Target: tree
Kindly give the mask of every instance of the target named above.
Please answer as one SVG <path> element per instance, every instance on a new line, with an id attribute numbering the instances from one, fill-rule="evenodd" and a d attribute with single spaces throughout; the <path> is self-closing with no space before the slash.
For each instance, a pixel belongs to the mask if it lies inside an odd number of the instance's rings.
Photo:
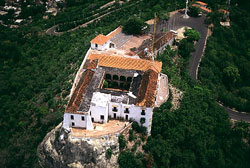
<path id="1" fill-rule="evenodd" d="M 225 83 L 231 85 L 231 84 L 235 84 L 239 78 L 240 76 L 238 68 L 232 65 L 229 66 L 225 68 L 224 67 L 223 73 L 225 81 Z"/>
<path id="2" fill-rule="evenodd" d="M 189 9 L 189 15 L 193 17 L 197 17 L 201 11 L 200 8 L 194 6 L 190 6 Z"/>
<path id="3" fill-rule="evenodd" d="M 134 35 L 140 35 L 142 33 L 142 29 L 145 24 L 144 24 L 142 20 L 136 17 L 133 17 L 131 18 L 124 24 L 123 29 L 124 33 Z"/>
<path id="4" fill-rule="evenodd" d="M 187 37 L 188 40 L 192 42 L 197 41 L 201 38 L 201 34 L 195 30 L 193 29 L 186 29 L 185 33 L 184 31 L 184 36 Z"/>

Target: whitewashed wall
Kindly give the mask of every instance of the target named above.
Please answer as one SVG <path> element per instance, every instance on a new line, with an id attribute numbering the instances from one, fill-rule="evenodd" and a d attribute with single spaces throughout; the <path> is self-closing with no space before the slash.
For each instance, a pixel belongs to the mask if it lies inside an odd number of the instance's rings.
<path id="1" fill-rule="evenodd" d="M 76 123 L 75 124 L 74 128 L 75 127 L 87 128 L 86 127 L 87 115 L 80 114 L 66 113 L 64 114 L 63 127 L 64 128 L 69 129 L 67 128 L 71 127 L 72 122 Z M 71 115 L 75 116 L 74 117 L 74 120 L 71 119 Z M 82 120 L 82 116 L 83 116 L 85 120 L 83 122 Z"/>
<path id="2" fill-rule="evenodd" d="M 103 121 L 105 124 L 108 120 L 108 107 L 92 106 L 90 108 L 91 114 L 91 118 L 94 118 L 94 122 L 101 122 Z M 101 115 L 104 115 L 104 120 L 102 120 L 101 119 Z"/>
<path id="3" fill-rule="evenodd" d="M 114 113 L 116 113 L 116 117 L 123 117 L 125 120 L 126 116 L 127 115 L 128 115 L 128 119 L 132 119 L 135 120 L 140 126 L 140 121 L 142 117 L 145 118 L 145 123 L 142 125 L 147 128 L 148 132 L 152 131 L 151 130 L 152 120 L 153 111 L 153 108 L 148 108 L 140 107 L 132 105 L 130 105 L 119 103 L 114 103 L 110 102 L 109 105 L 109 116 L 111 116 L 111 118 L 114 118 Z M 113 106 L 117 106 L 118 111 L 117 112 L 113 112 Z M 146 110 L 145 111 L 145 115 L 141 115 L 142 109 Z M 129 108 L 129 113 L 125 113 L 123 112 L 127 109 L 125 108 Z"/>
<path id="4" fill-rule="evenodd" d="M 99 45 L 96 47 L 95 43 L 91 43 L 91 47 L 92 49 L 103 50 L 108 49 L 110 44 L 110 40 L 106 41 L 108 42 L 104 42 L 106 43 L 102 45 Z"/>

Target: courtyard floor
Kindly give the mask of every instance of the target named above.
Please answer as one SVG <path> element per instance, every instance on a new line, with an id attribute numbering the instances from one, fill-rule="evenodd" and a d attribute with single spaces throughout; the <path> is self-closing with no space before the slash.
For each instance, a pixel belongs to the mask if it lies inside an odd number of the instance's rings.
<path id="1" fill-rule="evenodd" d="M 100 123 L 93 123 L 94 129 L 95 130 L 88 130 L 81 128 L 72 128 L 72 136 L 75 137 L 99 137 L 101 136 L 114 134 L 120 131 L 128 125 L 129 123 L 128 121 L 114 120 L 109 120 L 109 122 L 107 123 L 102 124 Z"/>

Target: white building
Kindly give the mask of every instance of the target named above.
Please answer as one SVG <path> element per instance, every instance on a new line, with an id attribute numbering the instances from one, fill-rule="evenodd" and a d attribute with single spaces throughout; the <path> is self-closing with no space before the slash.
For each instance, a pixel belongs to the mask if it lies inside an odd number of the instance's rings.
<path id="1" fill-rule="evenodd" d="M 168 86 L 166 75 L 161 75 L 161 69 L 162 63 L 157 61 L 148 60 L 137 58 L 133 58 L 126 56 L 113 55 L 105 52 L 111 48 L 116 48 L 116 44 L 111 41 L 121 31 L 120 27 L 106 36 L 99 35 L 91 41 L 91 52 L 88 52 L 86 56 L 87 57 L 81 69 L 82 73 L 76 86 L 72 94 L 64 115 L 63 128 L 69 130 L 73 127 L 83 128 L 89 130 L 94 130 L 93 123 L 106 123 L 111 119 L 128 120 L 135 121 L 139 124 L 147 128 L 147 131 L 150 135 L 154 107 L 166 101 L 168 97 Z M 167 89 L 166 95 L 157 97 L 158 93 L 162 88 Z M 164 83 L 167 85 L 163 87 L 159 83 Z"/>

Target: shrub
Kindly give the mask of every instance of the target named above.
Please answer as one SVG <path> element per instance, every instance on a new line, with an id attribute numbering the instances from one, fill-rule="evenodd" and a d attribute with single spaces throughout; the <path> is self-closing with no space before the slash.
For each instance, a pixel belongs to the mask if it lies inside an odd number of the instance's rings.
<path id="1" fill-rule="evenodd" d="M 108 148 L 106 151 L 106 158 L 109 159 L 110 159 L 113 153 L 111 148 Z"/>
<path id="2" fill-rule="evenodd" d="M 120 134 L 118 138 L 119 143 L 119 147 L 120 149 L 124 149 L 126 146 L 126 139 L 125 141 L 124 135 Z"/>
<path id="3" fill-rule="evenodd" d="M 130 131 L 129 129 L 129 140 L 130 142 L 134 140 L 134 136 L 132 128 Z"/>
<path id="4" fill-rule="evenodd" d="M 138 35 L 142 34 L 142 29 L 144 25 L 143 21 L 140 19 L 136 17 L 132 17 L 134 18 L 131 18 L 124 24 L 123 29 L 124 33 L 134 35 Z"/>

